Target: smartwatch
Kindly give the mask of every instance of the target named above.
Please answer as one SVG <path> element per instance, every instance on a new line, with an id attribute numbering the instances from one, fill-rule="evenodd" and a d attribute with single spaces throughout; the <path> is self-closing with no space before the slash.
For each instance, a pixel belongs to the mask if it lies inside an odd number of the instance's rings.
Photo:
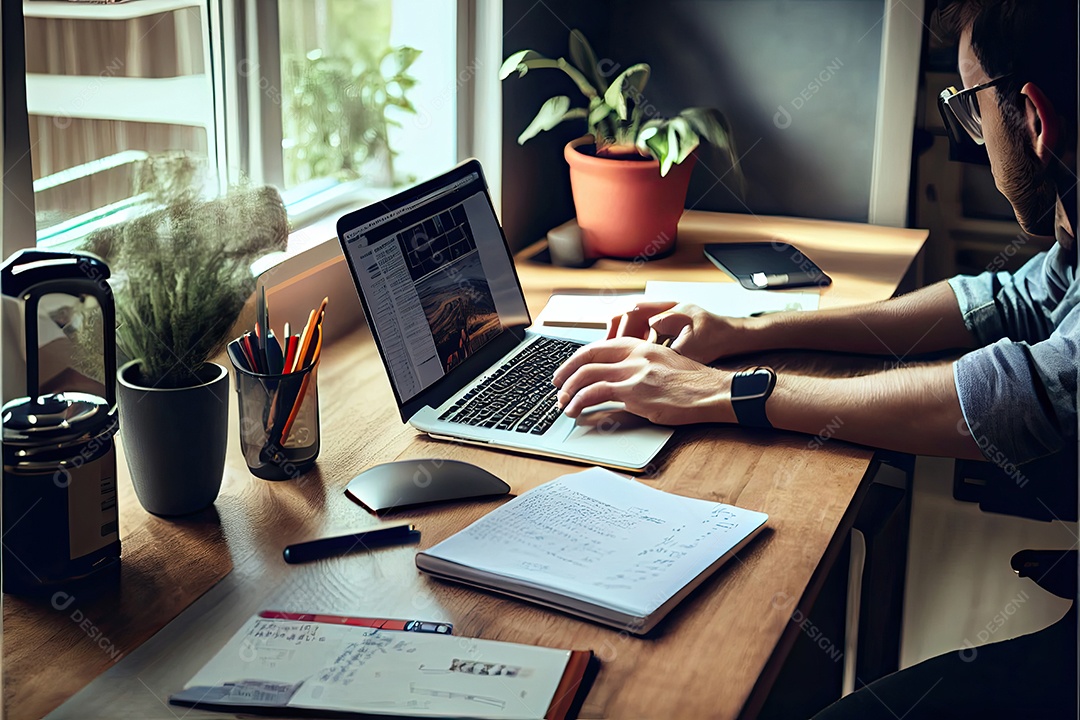
<path id="1" fill-rule="evenodd" d="M 738 372 L 733 376 L 731 386 L 731 400 L 733 409 L 739 424 L 752 427 L 772 428 L 766 414 L 766 402 L 774 389 L 777 375 L 772 368 L 760 366 Z"/>

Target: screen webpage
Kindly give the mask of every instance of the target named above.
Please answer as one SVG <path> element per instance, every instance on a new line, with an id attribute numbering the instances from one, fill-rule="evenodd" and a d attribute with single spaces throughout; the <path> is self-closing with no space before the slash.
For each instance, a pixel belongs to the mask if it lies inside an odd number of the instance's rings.
<path id="1" fill-rule="evenodd" d="M 505 327 L 528 323 L 526 307 L 500 230 L 478 173 L 473 174 L 345 233 L 344 240 L 373 325 L 400 400 L 404 403 L 432 385 L 501 333 Z"/>

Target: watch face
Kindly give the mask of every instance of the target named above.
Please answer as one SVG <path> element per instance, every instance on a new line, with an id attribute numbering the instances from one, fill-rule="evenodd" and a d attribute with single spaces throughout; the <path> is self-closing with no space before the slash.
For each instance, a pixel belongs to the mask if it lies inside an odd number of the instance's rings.
<path id="1" fill-rule="evenodd" d="M 772 379 L 771 374 L 766 371 L 759 371 L 752 374 L 740 376 L 737 389 L 735 395 L 735 399 L 743 399 L 759 397 L 765 394 L 769 389 Z"/>

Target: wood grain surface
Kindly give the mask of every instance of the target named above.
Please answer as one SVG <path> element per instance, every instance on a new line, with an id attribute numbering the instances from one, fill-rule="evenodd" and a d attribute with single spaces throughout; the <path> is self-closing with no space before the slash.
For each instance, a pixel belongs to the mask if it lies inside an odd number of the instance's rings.
<path id="1" fill-rule="evenodd" d="M 147 515 L 135 499 L 122 452 L 118 458 L 123 558 L 119 579 L 73 595 L 59 611 L 49 596 L 36 600 L 4 596 L 3 654 L 5 715 L 10 718 L 38 718 L 67 700 L 55 717 L 175 717 L 163 700 L 182 685 L 254 611 L 271 608 L 453 621 L 456 634 L 595 651 L 604 664 L 582 710 L 581 717 L 737 717 L 750 699 L 768 692 L 768 667 L 776 666 L 799 628 L 788 620 L 797 607 L 808 608 L 828 557 L 844 539 L 853 504 L 873 455 L 871 450 L 832 441 L 810 450 L 807 436 L 716 426 L 681 429 L 661 457 L 658 471 L 642 480 L 667 491 L 736 504 L 769 513 L 768 529 L 734 561 L 698 589 L 647 638 L 638 638 L 523 603 L 429 579 L 415 571 L 414 548 L 392 548 L 300 566 L 285 565 L 280 552 L 290 542 L 365 528 L 381 523 L 342 494 L 351 477 L 378 463 L 407 458 L 456 459 L 475 463 L 507 481 L 516 494 L 580 466 L 426 439 L 401 422 L 376 349 L 365 327 L 325 349 L 319 375 L 323 444 L 317 468 L 294 480 L 272 483 L 249 475 L 238 447 L 237 413 L 233 396 L 227 466 L 220 495 L 213 509 L 178 521 Z M 823 294 L 823 307 L 890 297 L 926 238 L 925 232 L 840 223 L 688 212 L 680 226 L 679 248 L 672 256 L 648 263 L 604 260 L 587 270 L 552 268 L 532 259 L 540 248 L 530 247 L 518 255 L 519 276 L 534 316 L 556 287 L 641 287 L 647 279 L 726 280 L 701 254 L 700 243 L 778 238 L 803 248 L 835 281 Z M 424 532 L 420 547 L 430 547 L 497 506 L 501 500 L 447 505 L 388 515 L 385 520 L 410 519 Z M 841 358 L 799 356 L 786 361 L 825 372 L 851 372 L 852 363 Z"/>

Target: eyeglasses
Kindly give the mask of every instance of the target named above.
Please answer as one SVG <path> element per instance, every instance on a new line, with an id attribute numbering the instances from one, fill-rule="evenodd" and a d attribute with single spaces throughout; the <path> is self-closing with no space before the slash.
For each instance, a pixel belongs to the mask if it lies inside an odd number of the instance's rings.
<path id="1" fill-rule="evenodd" d="M 948 87 L 939 94 L 938 105 L 943 121 L 952 141 L 958 145 L 963 145 L 966 139 L 960 131 L 963 130 L 970 139 L 979 145 L 984 145 L 979 105 L 977 95 L 979 91 L 996 86 L 1010 78 L 1011 74 L 1006 74 L 983 84 L 959 91 L 954 87 Z"/>

